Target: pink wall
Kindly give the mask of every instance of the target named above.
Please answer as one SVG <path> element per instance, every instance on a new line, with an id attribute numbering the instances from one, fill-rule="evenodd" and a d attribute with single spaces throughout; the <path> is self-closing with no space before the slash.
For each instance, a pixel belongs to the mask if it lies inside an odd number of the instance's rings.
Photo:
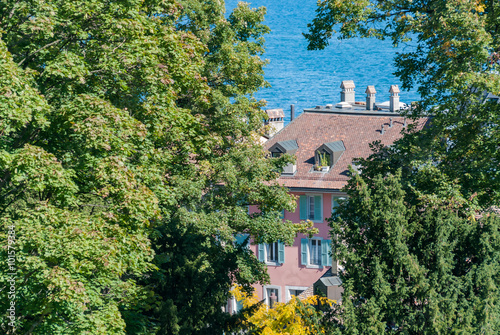
<path id="1" fill-rule="evenodd" d="M 301 239 L 308 237 L 299 233 L 292 247 L 285 247 L 285 262 L 280 265 L 268 265 L 268 270 L 271 281 L 270 285 L 280 287 L 280 293 L 279 301 L 286 302 L 289 297 L 287 294 L 287 286 L 294 287 L 309 287 L 321 277 L 330 267 L 328 266 L 306 266 L 301 264 Z M 341 194 L 322 193 L 306 193 L 312 195 L 322 195 L 322 200 L 323 222 L 315 222 L 315 227 L 319 229 L 319 233 L 314 237 L 319 237 L 330 240 L 328 224 L 325 219 L 331 217 L 332 200 L 332 196 L 341 196 Z M 285 220 L 289 220 L 295 223 L 300 223 L 299 200 L 298 196 L 307 194 L 305 193 L 291 193 L 297 196 L 297 210 L 293 213 L 285 212 Z M 260 299 L 264 299 L 264 291 L 262 285 L 254 285 L 256 292 Z M 257 245 L 251 245 L 251 250 L 257 255 Z M 251 207 L 249 212 L 254 212 L 258 209 Z"/>

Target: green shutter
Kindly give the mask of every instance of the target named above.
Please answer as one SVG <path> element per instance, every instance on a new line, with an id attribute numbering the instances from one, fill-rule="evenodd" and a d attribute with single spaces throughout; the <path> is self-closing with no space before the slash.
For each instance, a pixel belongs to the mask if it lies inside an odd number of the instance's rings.
<path id="1" fill-rule="evenodd" d="M 330 253 L 331 247 L 331 240 L 322 240 L 321 245 L 321 264 L 324 266 L 331 266 L 331 257 Z"/>
<path id="2" fill-rule="evenodd" d="M 314 220 L 319 221 L 323 221 L 323 217 L 321 207 L 321 196 L 314 196 Z"/>
<path id="3" fill-rule="evenodd" d="M 258 244 L 258 260 L 262 262 L 265 262 L 265 254 L 264 250 L 265 246 L 264 244 Z"/>
<path id="4" fill-rule="evenodd" d="M 306 220 L 307 218 L 307 196 L 303 195 L 301 195 L 299 199 L 300 205 L 300 220 Z"/>
<path id="5" fill-rule="evenodd" d="M 246 239 L 247 241 L 248 234 L 238 234 L 235 236 L 236 242 L 237 244 L 241 245 L 245 244 L 246 246 L 248 243 L 249 242 L 245 243 Z"/>
<path id="6" fill-rule="evenodd" d="M 303 265 L 307 265 L 308 261 L 307 253 L 308 245 L 308 239 L 301 239 L 301 264 Z"/>
<path id="7" fill-rule="evenodd" d="M 278 261 L 281 265 L 282 264 L 285 262 L 285 244 L 280 241 L 278 241 Z"/>

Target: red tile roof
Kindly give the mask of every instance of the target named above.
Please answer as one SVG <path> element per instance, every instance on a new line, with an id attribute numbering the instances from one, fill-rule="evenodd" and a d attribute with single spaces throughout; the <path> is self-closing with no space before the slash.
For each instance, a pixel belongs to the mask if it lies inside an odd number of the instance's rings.
<path id="1" fill-rule="evenodd" d="M 335 110 L 323 111 L 306 111 L 294 120 L 287 126 L 265 143 L 265 149 L 269 150 L 276 142 L 296 140 L 299 147 L 296 154 L 297 162 L 297 170 L 294 176 L 281 176 L 278 181 L 286 187 L 296 188 L 340 189 L 347 184 L 348 177 L 348 166 L 357 158 L 366 158 L 372 153 L 369 144 L 380 139 L 383 145 L 389 145 L 402 136 L 404 118 L 397 114 L 390 116 L 387 112 L 379 114 L 375 111 L 367 115 L 362 112 L 343 113 Z M 324 173 L 313 171 L 315 152 L 322 144 L 342 140 L 346 150 L 329 172 Z M 418 121 L 417 130 L 421 129 L 429 122 L 429 118 L 423 118 Z M 393 121 L 393 127 L 389 128 L 391 116 Z M 380 133 L 382 125 L 384 125 L 384 134 Z"/>

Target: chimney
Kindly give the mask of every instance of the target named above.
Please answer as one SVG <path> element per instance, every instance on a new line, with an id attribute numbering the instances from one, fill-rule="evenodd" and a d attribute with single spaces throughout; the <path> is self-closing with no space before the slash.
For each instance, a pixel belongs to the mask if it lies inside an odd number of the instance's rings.
<path id="1" fill-rule="evenodd" d="M 366 110 L 374 110 L 375 101 L 375 97 L 376 91 L 374 86 L 367 86 L 367 88 L 365 92 L 367 94 L 366 99 Z"/>
<path id="2" fill-rule="evenodd" d="M 354 80 L 344 80 L 346 81 L 342 81 L 340 88 L 342 89 L 341 94 L 341 102 L 346 102 L 352 104 L 354 104 L 355 100 L 355 90 L 354 92 L 355 85 L 353 81 Z"/>
<path id="3" fill-rule="evenodd" d="M 291 121 L 293 121 L 295 117 L 295 106 L 293 103 L 290 107 L 291 111 Z"/>
<path id="4" fill-rule="evenodd" d="M 392 128 L 393 126 L 393 119 L 391 116 L 390 121 L 389 128 Z"/>
<path id="5" fill-rule="evenodd" d="M 399 107 L 399 93 L 400 91 L 397 85 L 391 85 L 391 87 L 389 91 L 391 93 L 390 98 L 390 112 L 399 112 L 400 108 Z"/>
<path id="6" fill-rule="evenodd" d="M 383 124 L 381 127 L 381 135 L 383 135 L 385 133 L 384 126 Z"/>
<path id="7" fill-rule="evenodd" d="M 283 109 L 267 109 L 266 112 L 268 116 L 268 121 L 267 119 L 266 125 L 269 125 L 268 133 L 266 134 L 269 138 L 270 137 L 274 136 L 277 132 L 284 128 L 284 114 Z"/>

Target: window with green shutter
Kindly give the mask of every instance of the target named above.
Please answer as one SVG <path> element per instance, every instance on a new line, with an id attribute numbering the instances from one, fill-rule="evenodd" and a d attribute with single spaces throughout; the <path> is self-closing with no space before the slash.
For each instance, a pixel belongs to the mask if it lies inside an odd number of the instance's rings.
<path id="1" fill-rule="evenodd" d="M 327 266 L 331 266 L 332 263 L 331 258 L 331 240 L 328 240 L 320 238 L 315 238 L 311 239 L 303 238 L 301 241 L 300 254 L 301 264 L 310 267 Z"/>
<path id="2" fill-rule="evenodd" d="M 300 195 L 299 200 L 300 219 L 303 220 L 319 221 L 323 221 L 322 208 L 322 195 Z"/>
<path id="3" fill-rule="evenodd" d="M 258 260 L 264 262 L 269 265 L 274 265 L 283 264 L 285 261 L 285 247 L 284 243 L 278 240 L 277 242 L 265 244 L 258 244 Z"/>

